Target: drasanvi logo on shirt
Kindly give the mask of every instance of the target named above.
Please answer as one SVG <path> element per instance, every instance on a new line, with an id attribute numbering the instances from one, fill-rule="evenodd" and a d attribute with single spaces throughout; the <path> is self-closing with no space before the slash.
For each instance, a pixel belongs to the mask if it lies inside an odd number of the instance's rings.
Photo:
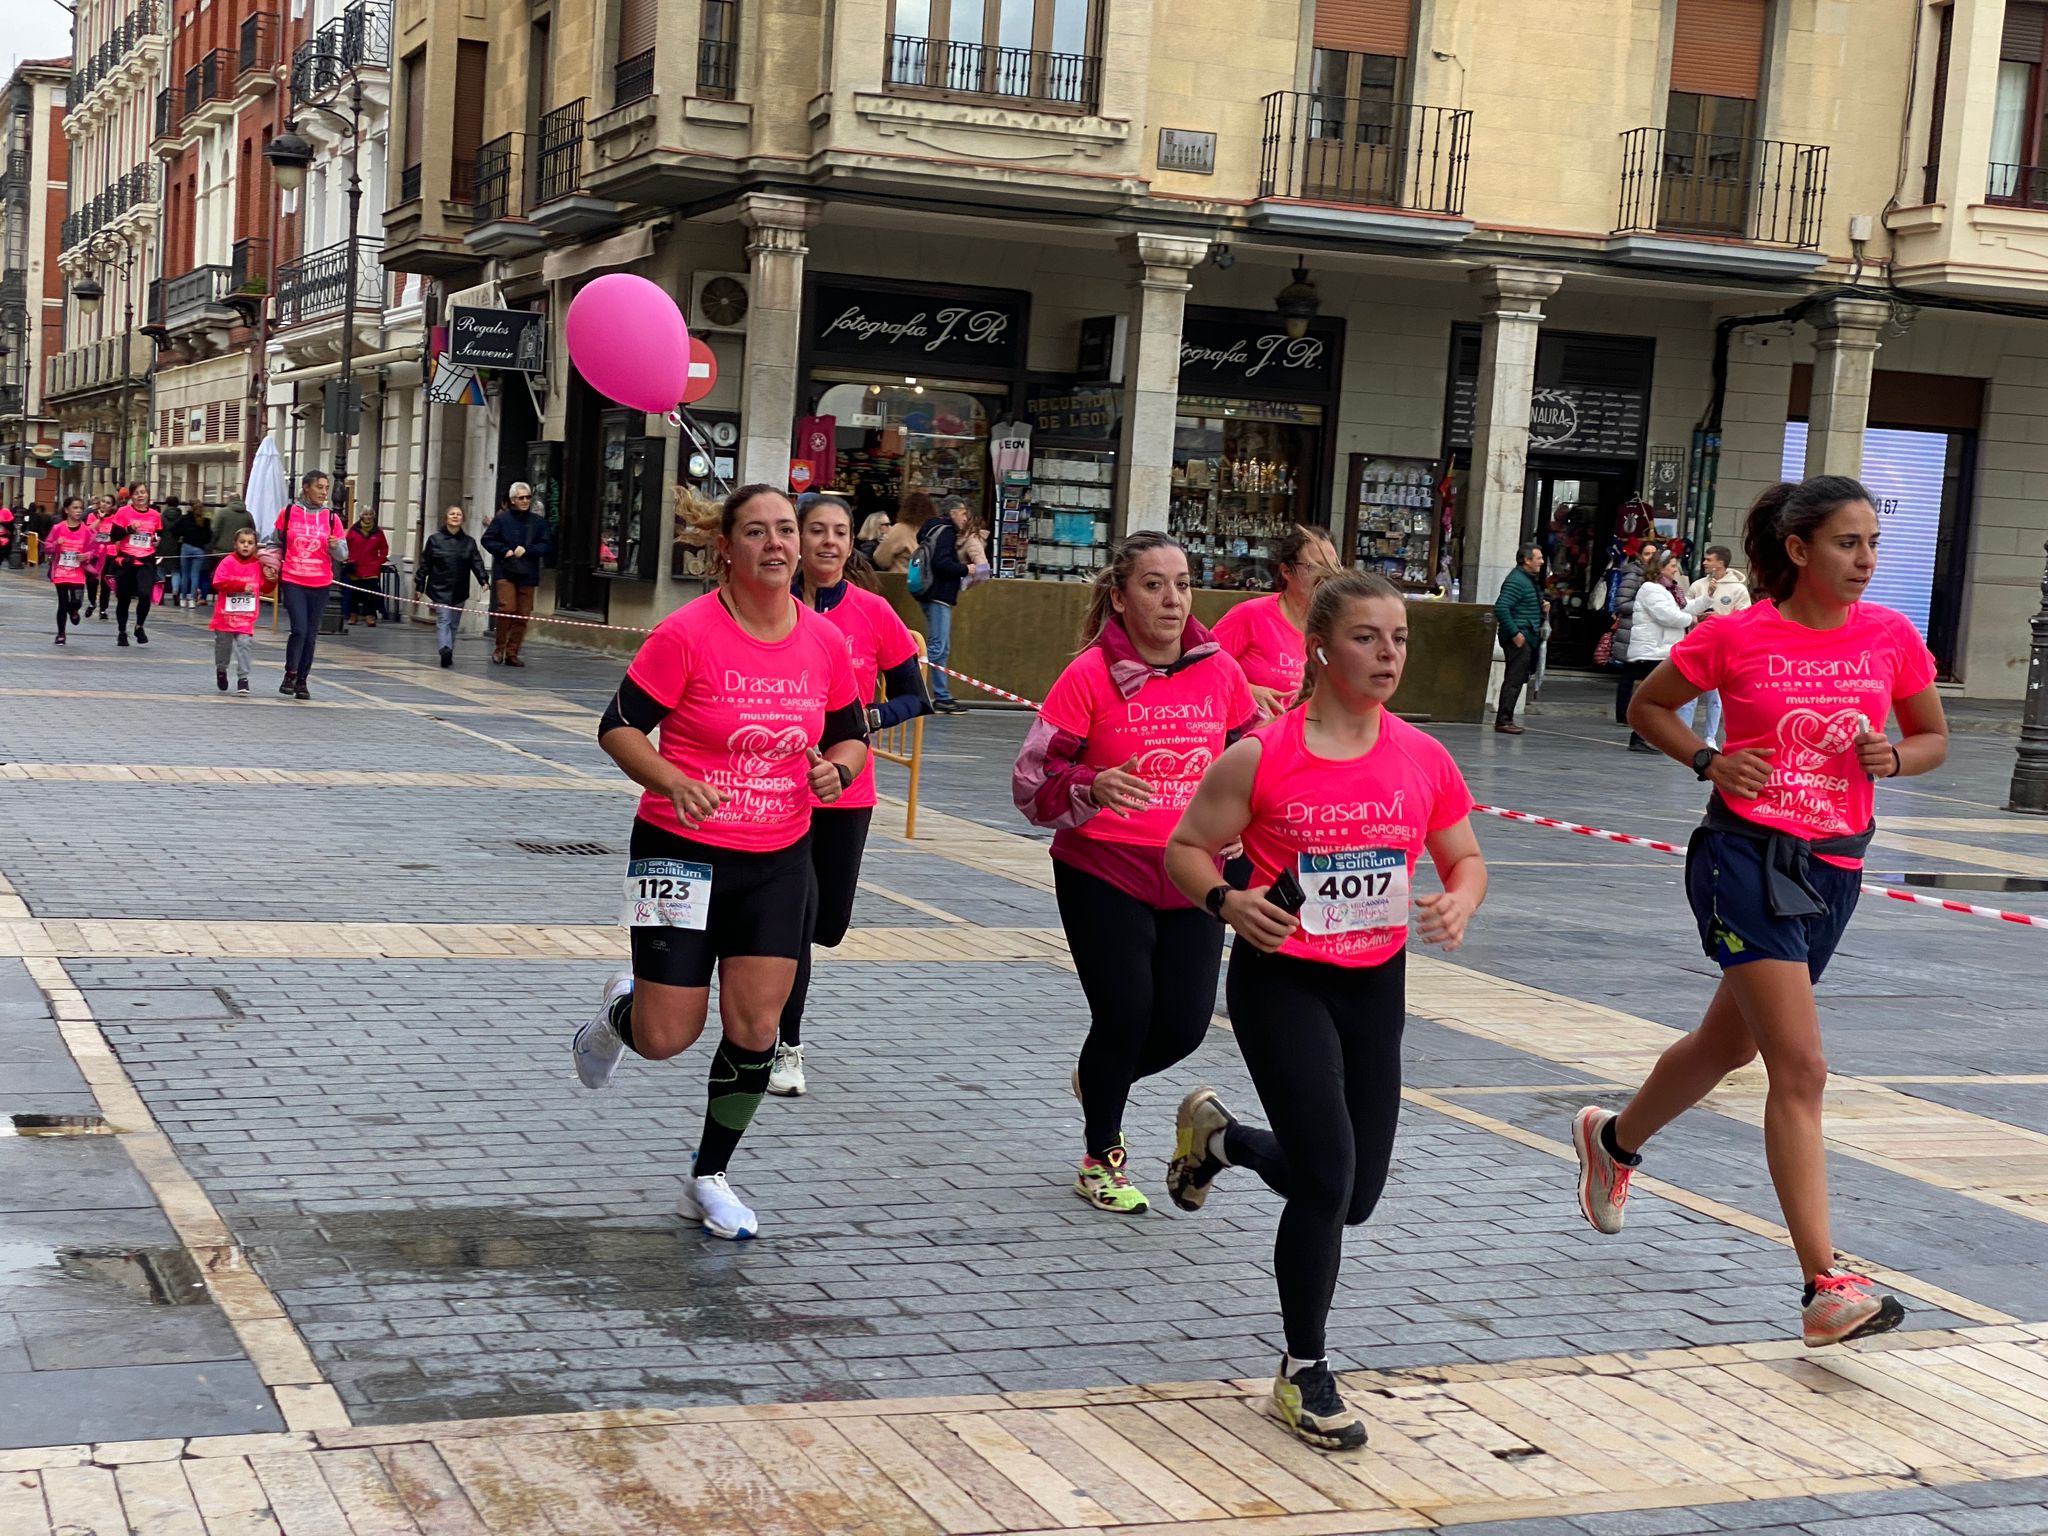
<path id="1" fill-rule="evenodd" d="M 1184 703 L 1158 703 L 1150 704 L 1134 701 L 1127 705 L 1126 720 L 1131 724 L 1182 722 L 1216 722 L 1219 718 L 1217 701 L 1213 697 Z"/>
<path id="2" fill-rule="evenodd" d="M 808 669 L 791 678 L 747 674 L 737 669 L 727 668 L 723 675 L 723 689 L 730 694 L 751 694 L 783 697 L 792 703 L 799 703 L 808 698 L 811 692 Z"/>
<path id="3" fill-rule="evenodd" d="M 1774 679 L 1786 678 L 1799 679 L 1844 678 L 1876 679 L 1872 652 L 1865 650 L 1854 657 L 1816 658 L 1792 657 L 1774 653 L 1765 655 L 1765 676 Z"/>
<path id="4" fill-rule="evenodd" d="M 764 778 L 775 774 L 787 759 L 805 750 L 809 744 L 809 733 L 801 726 L 787 727 L 779 731 L 757 724 L 742 727 L 730 734 L 728 748 L 735 770 L 745 778 Z"/>
<path id="5" fill-rule="evenodd" d="M 1365 823 L 1406 823 L 1405 789 L 1397 791 L 1386 801 L 1365 800 L 1354 802 L 1315 803 L 1298 801 L 1287 802 L 1282 811 L 1283 821 L 1294 826 L 1351 827 Z"/>

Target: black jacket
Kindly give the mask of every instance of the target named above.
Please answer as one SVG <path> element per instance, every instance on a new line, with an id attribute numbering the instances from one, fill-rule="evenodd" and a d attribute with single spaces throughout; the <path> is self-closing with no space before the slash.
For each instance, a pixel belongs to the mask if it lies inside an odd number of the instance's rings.
<path id="1" fill-rule="evenodd" d="M 466 533 L 450 534 L 444 528 L 433 533 L 427 540 L 417 567 L 416 586 L 434 603 L 461 605 L 469 599 L 472 574 L 480 584 L 488 584 L 488 577 L 477 541 Z"/>
<path id="2" fill-rule="evenodd" d="M 958 603 L 961 582 L 969 573 L 969 568 L 959 557 L 957 547 L 958 531 L 950 517 L 940 515 L 928 520 L 919 530 L 920 545 L 932 538 L 936 529 L 926 590 L 916 595 L 918 600 L 954 605 Z"/>
<path id="3" fill-rule="evenodd" d="M 508 580 L 519 586 L 534 586 L 538 584 L 542 563 L 553 554 L 553 539 L 544 514 L 536 510 L 521 512 L 508 506 L 497 514 L 482 535 L 482 548 L 493 556 L 494 573 L 497 579 Z M 524 546 L 525 556 L 511 557 L 510 550 Z"/>

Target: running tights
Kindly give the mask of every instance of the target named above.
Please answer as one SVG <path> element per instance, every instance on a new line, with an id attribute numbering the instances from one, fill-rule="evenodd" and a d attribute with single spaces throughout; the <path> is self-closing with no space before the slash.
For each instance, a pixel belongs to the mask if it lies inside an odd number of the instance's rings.
<path id="1" fill-rule="evenodd" d="M 310 586 L 287 581 L 281 584 L 280 589 L 289 627 L 285 666 L 286 676 L 303 682 L 309 673 L 314 656 L 321 620 L 328 602 L 331 588 L 327 585 Z"/>
<path id="2" fill-rule="evenodd" d="M 1234 946 L 1226 996 L 1237 1041 L 1272 1130 L 1238 1126 L 1225 1136 L 1226 1161 L 1255 1172 L 1286 1201 L 1275 1242 L 1275 1268 L 1288 1354 L 1313 1361 L 1325 1355 L 1325 1331 L 1342 1255 L 1343 1228 L 1369 1219 L 1386 1184 L 1400 1107 L 1401 1044 L 1405 1020 L 1405 952 L 1379 966 L 1350 968 L 1263 953 L 1242 942 Z"/>
<path id="3" fill-rule="evenodd" d="M 1069 946 L 1091 1013 L 1091 1027 L 1078 1059 L 1088 1155 L 1100 1159 L 1120 1143 L 1124 1109 L 1132 1084 L 1181 1062 L 1201 1045 L 1213 1017 L 1224 927 L 1199 908 L 1159 910 L 1093 875 L 1056 861 L 1054 865 L 1056 897 Z"/>
<path id="4" fill-rule="evenodd" d="M 816 916 L 811 943 L 835 948 L 843 939 L 850 924 L 864 849 L 874 808 L 825 808 L 813 810 L 810 838 L 811 857 L 816 886 Z M 780 1018 L 779 1037 L 783 1045 L 795 1046 L 801 1043 L 801 1026 L 811 977 L 812 955 L 807 945 L 798 959 L 796 977 Z"/>
<path id="5" fill-rule="evenodd" d="M 144 628 L 151 608 L 153 590 L 158 576 L 154 559 L 130 564 L 125 563 L 115 568 L 115 589 L 117 596 L 117 626 L 124 635 L 129 629 L 131 602 L 134 607 L 134 626 L 139 631 Z"/>
<path id="6" fill-rule="evenodd" d="M 56 634 L 60 639 L 65 635 L 67 623 L 74 624 L 79 623 L 85 592 L 83 586 L 75 584 L 55 585 L 56 605 Z"/>

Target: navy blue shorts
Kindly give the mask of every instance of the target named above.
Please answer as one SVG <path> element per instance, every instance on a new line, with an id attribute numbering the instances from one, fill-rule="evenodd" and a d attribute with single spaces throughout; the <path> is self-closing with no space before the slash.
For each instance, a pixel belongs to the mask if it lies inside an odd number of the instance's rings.
<path id="1" fill-rule="evenodd" d="M 1856 907 L 1860 894 L 1861 874 L 1813 858 L 1808 865 L 1808 880 L 1825 905 L 1822 913 L 1792 918 L 1775 917 L 1768 908 L 1765 872 L 1766 843 L 1733 833 L 1703 832 L 1699 854 L 1687 862 L 1687 895 L 1697 921 L 1705 954 L 1725 969 L 1762 958 L 1806 963 L 1812 981 L 1820 980 Z"/>

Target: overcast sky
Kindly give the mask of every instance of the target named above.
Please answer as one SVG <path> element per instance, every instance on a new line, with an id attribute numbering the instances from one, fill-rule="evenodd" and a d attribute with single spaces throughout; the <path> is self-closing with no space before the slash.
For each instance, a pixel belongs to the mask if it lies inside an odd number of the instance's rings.
<path id="1" fill-rule="evenodd" d="M 52 0 L 11 0 L 4 8 L 7 14 L 4 41 L 0 41 L 0 58 L 4 58 L 4 69 L 0 69 L 0 79 L 4 79 L 23 58 L 49 58 L 67 55 L 70 45 L 71 13 Z"/>

